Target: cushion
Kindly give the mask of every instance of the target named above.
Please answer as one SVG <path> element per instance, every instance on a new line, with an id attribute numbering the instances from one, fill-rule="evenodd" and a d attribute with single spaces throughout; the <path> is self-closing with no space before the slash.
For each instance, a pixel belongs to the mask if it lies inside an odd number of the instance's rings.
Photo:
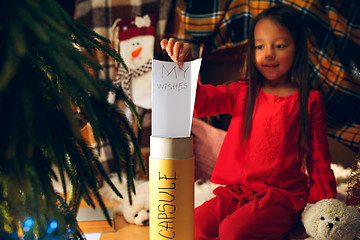
<path id="1" fill-rule="evenodd" d="M 192 128 L 191 132 L 193 139 L 193 149 L 195 161 L 195 180 L 200 179 L 205 181 L 210 179 L 212 172 L 218 156 L 222 144 L 226 133 L 226 131 L 216 128 L 202 120 L 197 118 L 193 118 L 192 124 Z"/>

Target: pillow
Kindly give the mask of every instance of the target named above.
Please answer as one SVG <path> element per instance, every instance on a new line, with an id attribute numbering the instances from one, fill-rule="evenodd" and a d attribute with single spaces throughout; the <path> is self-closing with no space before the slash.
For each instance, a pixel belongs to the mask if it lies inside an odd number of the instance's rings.
<path id="1" fill-rule="evenodd" d="M 192 128 L 191 132 L 193 139 L 193 149 L 195 161 L 195 180 L 201 179 L 205 181 L 210 179 L 211 175 L 217 159 L 222 144 L 225 136 L 226 135 L 226 131 L 216 128 L 202 120 L 197 118 L 193 118 L 192 124 Z"/>

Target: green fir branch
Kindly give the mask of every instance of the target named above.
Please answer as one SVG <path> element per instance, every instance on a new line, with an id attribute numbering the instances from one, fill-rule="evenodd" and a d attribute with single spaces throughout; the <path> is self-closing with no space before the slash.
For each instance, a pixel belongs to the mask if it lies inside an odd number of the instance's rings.
<path id="1" fill-rule="evenodd" d="M 89 73 L 87 66 L 101 72 L 102 66 L 78 49 L 86 49 L 90 55 L 99 50 L 116 60 L 127 70 L 126 64 L 121 56 L 109 46 L 110 41 L 75 20 L 64 11 L 56 1 L 50 0 L 0 1 L 0 34 L 4 37 L 0 39 L 0 112 L 0 131 L 2 135 L 0 142 L 0 236 L 9 236 L 21 232 L 22 222 L 29 216 L 34 219 L 34 226 L 22 239 L 40 238 L 47 236 L 46 229 L 50 220 L 57 219 L 59 226 L 52 236 L 67 233 L 67 227 L 71 228 L 71 236 L 75 239 L 84 239 L 76 221 L 76 216 L 82 199 L 94 208 L 96 201 L 101 207 L 105 216 L 109 219 L 104 203 L 99 194 L 99 176 L 103 179 L 119 197 L 123 197 L 104 170 L 98 158 L 99 147 L 102 142 L 108 142 L 113 152 L 118 178 L 125 171 L 129 192 L 135 192 L 134 181 L 136 161 L 130 150 L 130 143 L 145 173 L 145 169 L 137 139 L 124 114 L 114 106 L 108 103 L 103 88 L 115 92 L 118 97 L 125 101 L 134 115 L 139 127 L 140 123 L 134 104 L 128 99 L 120 87 L 115 86 L 108 80 L 101 80 Z M 85 142 L 80 130 L 80 124 L 74 110 L 80 109 L 82 116 L 91 126 L 98 146 L 97 150 Z M 64 192 L 63 198 L 54 190 L 53 181 L 60 181 Z M 70 180 L 70 190 L 66 186 L 66 179 Z"/>

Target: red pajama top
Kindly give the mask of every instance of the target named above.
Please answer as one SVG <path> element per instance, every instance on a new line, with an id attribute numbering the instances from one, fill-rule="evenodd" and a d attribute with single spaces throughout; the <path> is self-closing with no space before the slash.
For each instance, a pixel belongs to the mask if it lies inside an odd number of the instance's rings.
<path id="1" fill-rule="evenodd" d="M 244 144 L 243 134 L 246 106 L 246 97 L 248 86 L 247 81 L 239 81 L 225 85 L 215 86 L 198 84 L 194 113 L 195 117 L 214 116 L 221 114 L 232 114 L 232 119 L 230 124 L 211 177 L 212 182 L 224 185 L 244 185 L 253 190 L 259 192 L 270 188 L 283 189 L 299 196 L 308 196 L 308 202 L 314 202 L 326 198 L 334 198 L 336 194 L 336 186 L 334 174 L 330 167 L 331 162 L 326 133 L 326 116 L 323 98 L 319 91 L 310 90 L 308 108 L 310 137 L 309 141 L 310 149 L 307 158 L 307 174 L 304 170 L 302 154 L 297 153 L 300 121 L 298 101 L 298 92 L 285 97 L 268 94 L 260 90 L 256 107 L 254 111 L 252 126 L 249 137 Z"/>

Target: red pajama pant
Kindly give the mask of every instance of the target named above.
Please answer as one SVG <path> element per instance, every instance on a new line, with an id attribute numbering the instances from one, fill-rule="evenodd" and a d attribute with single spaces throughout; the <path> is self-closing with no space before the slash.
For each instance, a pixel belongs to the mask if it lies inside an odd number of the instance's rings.
<path id="1" fill-rule="evenodd" d="M 284 238 L 287 233 L 300 219 L 301 215 L 300 211 L 306 204 L 305 200 L 288 192 L 277 189 L 268 189 L 258 193 L 252 191 L 243 186 L 232 186 L 228 187 L 220 187 L 214 190 L 215 197 L 202 205 L 195 209 L 195 240 L 209 239 L 232 240 L 280 240 Z"/>

